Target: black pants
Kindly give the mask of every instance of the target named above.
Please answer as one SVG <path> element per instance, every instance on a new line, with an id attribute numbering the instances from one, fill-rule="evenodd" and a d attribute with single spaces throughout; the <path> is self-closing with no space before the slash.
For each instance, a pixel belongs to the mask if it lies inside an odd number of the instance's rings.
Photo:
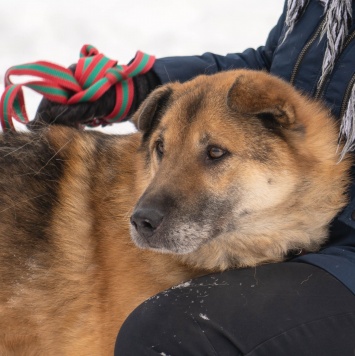
<path id="1" fill-rule="evenodd" d="M 222 355 L 313 356 L 355 356 L 355 296 L 343 285 L 332 276 L 321 269 L 304 263 L 287 262 L 276 264 L 265 265 L 255 268 L 228 271 L 223 273 L 205 276 L 184 284 L 153 297 L 141 305 L 128 317 L 117 338 L 115 355 L 125 356 L 158 355 L 188 356 L 193 355 Z"/>

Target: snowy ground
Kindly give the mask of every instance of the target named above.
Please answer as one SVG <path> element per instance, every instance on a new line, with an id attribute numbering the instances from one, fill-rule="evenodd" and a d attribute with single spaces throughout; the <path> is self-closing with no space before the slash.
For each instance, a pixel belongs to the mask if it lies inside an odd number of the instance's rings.
<path id="1" fill-rule="evenodd" d="M 268 33 L 275 24 L 282 10 L 284 0 L 221 0 L 217 1 L 207 0 L 136 0 L 129 1 L 117 0 L 103 0 L 99 1 L 87 0 L 1 0 L 0 5 L 0 36 L 2 43 L 0 62 L 0 91 L 3 92 L 3 79 L 5 72 L 10 66 L 38 60 L 46 60 L 66 66 L 77 61 L 81 46 L 87 43 L 92 44 L 109 57 L 125 63 L 133 57 L 137 49 L 161 57 L 175 55 L 188 55 L 201 54 L 207 51 L 222 54 L 241 51 L 249 47 L 258 47 L 264 43 Z M 26 104 L 30 119 L 34 114 L 41 96 L 30 91 L 25 91 Z M 132 128 L 126 124 L 118 124 L 105 130 L 111 132 L 124 132 Z"/>

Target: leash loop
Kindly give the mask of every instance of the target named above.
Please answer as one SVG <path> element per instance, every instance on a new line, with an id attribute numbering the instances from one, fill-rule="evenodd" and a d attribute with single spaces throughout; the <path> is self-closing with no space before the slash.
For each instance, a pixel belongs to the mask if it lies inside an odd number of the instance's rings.
<path id="1" fill-rule="evenodd" d="M 5 75 L 5 89 L 0 101 L 0 121 L 3 131 L 14 130 L 13 119 L 24 124 L 29 123 L 24 100 L 23 87 L 29 88 L 39 93 L 51 101 L 66 105 L 70 105 L 82 102 L 93 102 L 99 99 L 111 86 L 115 86 L 116 96 L 116 102 L 113 111 L 103 119 L 94 119 L 87 126 L 105 125 L 123 120 L 127 115 L 133 101 L 134 89 L 132 78 L 145 73 L 151 69 L 155 61 L 155 57 L 139 51 L 129 65 L 121 65 L 115 60 L 109 59 L 101 53 L 92 45 L 84 45 L 80 51 L 80 56 L 74 73 L 68 69 L 53 63 L 45 61 L 40 61 L 14 66 L 8 69 Z M 9 76 L 20 76 L 24 75 L 38 78 L 40 80 L 31 80 L 21 84 L 13 84 Z"/>

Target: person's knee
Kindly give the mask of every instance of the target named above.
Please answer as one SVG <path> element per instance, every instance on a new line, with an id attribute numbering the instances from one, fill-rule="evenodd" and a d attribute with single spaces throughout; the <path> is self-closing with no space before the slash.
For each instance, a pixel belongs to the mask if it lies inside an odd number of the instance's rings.
<path id="1" fill-rule="evenodd" d="M 155 306 L 150 307 L 150 302 L 148 301 L 141 305 L 128 316 L 121 328 L 116 341 L 115 350 L 115 355 L 139 355 L 137 354 L 147 355 L 154 354 L 154 339 L 156 339 L 156 333 L 160 334 L 161 332 L 160 328 L 162 323 L 157 321 L 160 319 L 159 312 Z"/>
<path id="2" fill-rule="evenodd" d="M 181 298 L 181 293 L 175 295 L 173 290 L 169 290 L 151 298 L 134 310 L 125 321 L 118 335 L 115 348 L 115 355 L 155 355 L 159 354 L 166 355 L 193 355 L 214 354 L 213 348 L 209 343 L 202 329 L 189 305 L 192 302 L 186 298 Z"/>

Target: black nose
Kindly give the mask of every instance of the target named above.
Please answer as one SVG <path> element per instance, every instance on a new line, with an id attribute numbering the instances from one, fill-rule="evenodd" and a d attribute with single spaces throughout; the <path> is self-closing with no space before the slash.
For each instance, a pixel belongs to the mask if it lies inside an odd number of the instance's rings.
<path id="1" fill-rule="evenodd" d="M 153 235 L 155 231 L 159 226 L 164 218 L 164 214 L 159 210 L 148 208 L 141 208 L 136 210 L 133 214 L 130 219 L 131 223 L 135 228 L 140 235 L 145 238 L 148 238 Z"/>

